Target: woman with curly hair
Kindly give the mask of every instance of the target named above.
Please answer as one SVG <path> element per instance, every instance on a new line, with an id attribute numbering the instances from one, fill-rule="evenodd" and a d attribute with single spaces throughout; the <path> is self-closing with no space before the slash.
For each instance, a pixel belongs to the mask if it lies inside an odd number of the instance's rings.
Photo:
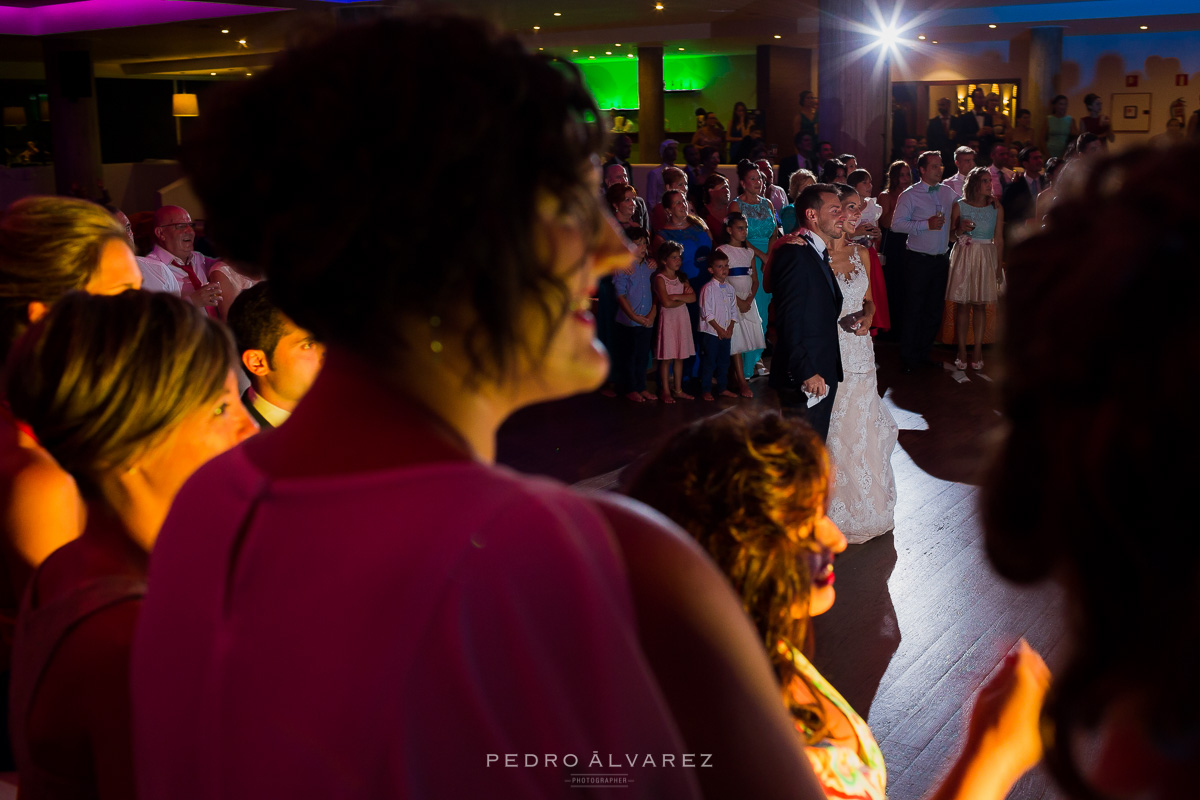
<path id="1" fill-rule="evenodd" d="M 777 412 L 753 413 L 733 411 L 693 423 L 648 454 L 625 483 L 625 493 L 661 511 L 688 532 L 707 552 L 730 581 L 774 666 L 782 702 L 791 714 L 794 726 L 827 797 L 878 800 L 885 797 L 886 772 L 881 753 L 867 724 L 813 666 L 805 653 L 812 650 L 811 617 L 828 611 L 834 601 L 834 556 L 846 549 L 846 540 L 827 516 L 830 464 L 819 437 L 806 423 L 785 418 Z M 1047 676 L 1039 656 L 1023 644 L 979 693 L 964 749 L 930 800 L 1000 800 L 1019 776 L 1039 759 L 1037 713 Z"/>
<path id="2" fill-rule="evenodd" d="M 1087 165 L 1064 184 L 1042 227 L 1013 248 L 1007 260 L 1006 330 L 1001 398 L 1009 426 L 987 482 L 984 508 L 987 551 L 999 573 L 1023 585 L 1053 580 L 1065 589 L 1070 647 L 1043 709 L 1048 765 L 1070 798 L 1135 797 L 1157 800 L 1196 796 L 1196 766 L 1200 761 L 1200 623 L 1200 541 L 1194 524 L 1195 460 L 1200 444 L 1191 403 L 1197 385 L 1192 363 L 1200 345 L 1200 330 L 1176 302 L 1200 291 L 1192 234 L 1200 211 L 1192 179 L 1200 174 L 1200 144 L 1189 143 L 1167 148 L 1135 148 Z M 1088 324 L 1072 328 L 1073 358 L 1062 358 L 1062 308 L 1088 309 Z M 1077 744 L 1093 739 L 1091 769 L 1081 766 Z M 1132 405 L 1132 386 L 1151 400 Z M 1138 334 L 1153 331 L 1153 344 Z"/>
<path id="3" fill-rule="evenodd" d="M 453 15 L 410 13 L 343 28 L 280 56 L 271 68 L 215 97 L 182 159 L 206 211 L 211 236 L 231 259 L 264 268 L 281 311 L 328 346 L 323 371 L 285 425 L 254 438 L 203 468 L 185 487 L 156 546 L 131 669 L 140 800 L 188 797 L 564 797 L 589 783 L 588 754 L 624 762 L 631 797 L 688 800 L 701 796 L 816 797 L 819 792 L 770 689 L 770 668 L 728 587 L 694 544 L 639 505 L 591 496 L 495 465 L 497 430 L 519 408 L 596 389 L 608 363 L 596 337 L 590 297 L 600 277 L 631 265 L 632 251 L 601 200 L 596 163 L 606 137 L 600 111 L 573 63 L 535 52 L 487 23 Z M 423 217 L 426 199 L 393 188 L 412 180 L 477 186 L 462 199 L 473 230 L 447 250 L 437 226 L 396 224 Z M 353 112 L 380 93 L 393 100 L 364 128 Z M 675 770 L 624 759 L 633 754 L 675 754 Z M 714 753 L 712 769 L 686 769 L 682 753 Z M 500 156 L 481 173 L 460 155 L 483 150 Z M 430 141 L 418 121 L 433 112 L 448 132 Z M 455 65 L 438 80 L 413 80 L 435 62 Z M 411 164 L 393 156 L 417 148 L 426 156 Z M 346 155 L 335 164 L 323 155 L 332 144 Z M 313 204 L 312 196 L 339 197 L 337 204 Z"/>

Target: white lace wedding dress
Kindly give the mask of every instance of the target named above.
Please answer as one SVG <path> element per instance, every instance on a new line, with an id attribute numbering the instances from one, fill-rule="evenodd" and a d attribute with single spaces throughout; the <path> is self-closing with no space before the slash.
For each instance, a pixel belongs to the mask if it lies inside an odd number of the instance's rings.
<path id="1" fill-rule="evenodd" d="M 838 332 L 844 376 L 835 397 L 827 443 L 833 470 L 833 484 L 829 515 L 851 543 L 861 543 L 892 530 L 896 500 L 895 480 L 890 460 L 898 435 L 897 424 L 878 396 L 875 361 L 872 338 L 848 333 L 839 326 Z M 843 297 L 841 316 L 861 310 L 870 279 L 861 257 L 862 248 L 855 247 L 849 256 L 855 270 L 845 276 L 839 276 Z"/>

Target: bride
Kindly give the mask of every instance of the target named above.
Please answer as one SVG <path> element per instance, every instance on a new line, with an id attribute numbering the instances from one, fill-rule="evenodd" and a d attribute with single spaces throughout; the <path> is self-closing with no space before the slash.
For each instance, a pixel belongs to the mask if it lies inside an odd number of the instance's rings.
<path id="1" fill-rule="evenodd" d="M 843 297 L 841 316 L 861 311 L 865 312 L 856 329 L 849 332 L 839 326 L 838 332 L 844 378 L 835 397 L 827 443 L 834 474 L 829 516 L 843 532 L 850 543 L 861 543 L 893 529 L 896 498 L 895 480 L 890 461 L 892 451 L 897 441 L 898 427 L 878 396 L 874 350 L 869 332 L 874 312 L 867 267 L 868 251 L 844 236 L 835 240 L 830 251 L 832 269 L 841 286 Z M 843 229 L 850 231 L 858 227 L 864 204 L 858 193 L 847 187 L 838 192 L 846 217 Z"/>

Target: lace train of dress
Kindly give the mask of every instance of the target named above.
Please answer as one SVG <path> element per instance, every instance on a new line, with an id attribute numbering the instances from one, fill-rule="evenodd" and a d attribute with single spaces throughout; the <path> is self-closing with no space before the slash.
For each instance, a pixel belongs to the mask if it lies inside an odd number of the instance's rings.
<path id="1" fill-rule="evenodd" d="M 893 529 L 896 498 L 895 480 L 890 460 L 898 435 L 898 426 L 878 395 L 874 351 L 871 337 L 848 333 L 838 327 L 844 376 L 834 401 L 827 444 L 833 471 L 833 484 L 829 515 L 851 543 L 859 544 Z M 861 310 L 869 279 L 857 246 L 850 256 L 855 268 L 849 275 L 841 277 L 843 297 L 842 316 Z"/>

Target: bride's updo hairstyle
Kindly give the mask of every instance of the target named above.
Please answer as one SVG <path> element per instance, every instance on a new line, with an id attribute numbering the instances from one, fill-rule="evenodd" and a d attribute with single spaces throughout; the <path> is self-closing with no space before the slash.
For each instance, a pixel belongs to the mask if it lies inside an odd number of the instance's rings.
<path id="1" fill-rule="evenodd" d="M 662 512 L 694 538 L 710 555 L 731 584 L 756 627 L 784 690 L 795 677 L 808 683 L 794 668 L 788 649 L 779 649 L 780 640 L 804 649 L 809 639 L 809 616 L 795 611 L 808 608 L 811 583 L 808 555 L 819 551 L 813 528 L 825 513 L 829 474 L 829 459 L 819 437 L 806 423 L 784 417 L 774 411 L 756 413 L 735 411 L 697 421 L 676 433 L 638 462 L 624 483 L 624 493 Z M 791 709 L 811 733 L 810 744 L 820 740 L 824 733 L 824 717 L 817 705 Z M 820 696 L 810 685 L 810 694 Z"/>
<path id="2" fill-rule="evenodd" d="M 322 40 L 281 56 L 273 67 L 240 84 L 222 88 L 202 117 L 197 135 L 183 146 L 182 161 L 207 214 L 208 233 L 231 260 L 265 270 L 280 310 L 324 343 L 348 349 L 398 379 L 405 347 L 427 348 L 448 334 L 461 337 L 476 373 L 499 381 L 507 377 L 523 351 L 538 364 L 547 342 L 526 342 L 529 328 L 553 332 L 568 312 L 570 288 L 550 271 L 554 258 L 543 234 L 548 214 L 581 230 L 587 242 L 605 225 L 600 197 L 586 180 L 605 135 L 599 110 L 571 62 L 528 51 L 517 38 L 482 21 L 447 15 L 398 15 L 355 28 L 340 28 Z M 471 191 L 429 195 L 418 187 L 472 187 Z M 455 81 L 451 98 L 438 70 L 471 77 Z M 418 341 L 405 341 L 406 331 L 430 331 Z M 522 319 L 533 303 L 543 320 Z M 429 110 L 436 110 L 436 131 L 429 133 Z M 469 219 L 467 234 L 454 227 Z M 431 203 L 446 214 L 430 216 Z"/>
<path id="3" fill-rule="evenodd" d="M 1200 695 L 1194 686 L 1200 671 L 1200 540 L 1195 523 L 1200 433 L 1194 411 L 1200 353 L 1200 330 L 1190 309 L 1200 291 L 1196 244 L 1200 200 L 1194 188 L 1200 172 L 1200 146 L 1191 142 L 1166 149 L 1135 148 L 1088 166 L 1077 191 L 1058 196 L 1043 229 L 1013 247 L 1007 259 L 1008 299 L 1006 306 L 1001 396 L 1008 429 L 991 470 L 985 496 L 986 546 L 999 573 L 1022 584 L 1054 578 L 1066 589 L 1072 650 L 1057 674 L 1044 710 L 1049 765 L 1072 797 L 1095 796 L 1081 778 L 1069 746 L 1074 736 L 1094 727 L 1118 702 L 1132 701 L 1150 743 L 1165 757 L 1195 760 L 1200 753 Z"/>

